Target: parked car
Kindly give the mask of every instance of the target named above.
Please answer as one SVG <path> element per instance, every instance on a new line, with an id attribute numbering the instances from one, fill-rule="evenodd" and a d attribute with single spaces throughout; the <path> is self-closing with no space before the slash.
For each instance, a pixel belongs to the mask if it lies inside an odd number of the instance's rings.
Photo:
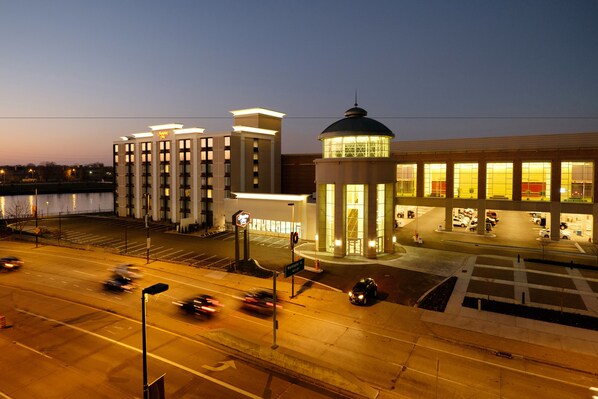
<path id="1" fill-rule="evenodd" d="M 560 228 L 561 230 L 565 230 L 568 229 L 568 224 L 565 222 L 560 222 Z"/>
<path id="2" fill-rule="evenodd" d="M 348 294 L 350 302 L 354 304 L 362 305 L 366 305 L 368 301 L 368 298 L 373 299 L 377 299 L 377 285 L 373 278 L 363 278 L 356 283 Z"/>
<path id="3" fill-rule="evenodd" d="M 569 230 L 560 230 L 560 234 L 559 235 L 561 239 L 567 239 L 567 240 L 571 239 L 571 234 Z M 551 237 L 550 233 L 550 229 L 544 229 L 540 230 L 539 235 L 543 238 L 549 238 Z"/>
<path id="4" fill-rule="evenodd" d="M 136 286 L 131 279 L 117 274 L 115 274 L 103 283 L 104 289 L 111 291 L 126 292 L 130 292 L 134 290 Z"/>
<path id="5" fill-rule="evenodd" d="M 116 266 L 113 270 L 115 274 L 128 278 L 132 280 L 138 279 L 143 276 L 141 268 L 135 265 L 127 263 L 123 263 Z"/>
<path id="6" fill-rule="evenodd" d="M 198 295 L 183 301 L 173 301 L 173 304 L 180 306 L 181 310 L 189 314 L 197 315 L 210 316 L 215 315 L 220 309 L 222 305 L 217 299 L 210 295 L 204 294 Z"/>
<path id="7" fill-rule="evenodd" d="M 7 256 L 0 259 L 0 266 L 1 270 L 8 270 L 6 271 L 16 270 L 20 269 L 22 267 L 23 263 L 20 259 L 14 256 Z"/>
<path id="8" fill-rule="evenodd" d="M 497 212 L 489 210 L 486 212 L 486 216 L 495 220 L 495 222 L 498 222 L 499 220 L 497 213 Z"/>
<path id="9" fill-rule="evenodd" d="M 460 218 L 458 216 L 454 216 L 452 220 L 453 226 L 464 227 L 466 227 L 469 223 L 469 218 L 466 217 Z"/>
<path id="10" fill-rule="evenodd" d="M 274 308 L 274 295 L 271 290 L 261 289 L 255 289 L 245 293 L 243 299 L 243 307 L 250 310 L 261 312 L 272 312 Z M 281 306 L 277 296 L 277 308 L 281 308 Z"/>

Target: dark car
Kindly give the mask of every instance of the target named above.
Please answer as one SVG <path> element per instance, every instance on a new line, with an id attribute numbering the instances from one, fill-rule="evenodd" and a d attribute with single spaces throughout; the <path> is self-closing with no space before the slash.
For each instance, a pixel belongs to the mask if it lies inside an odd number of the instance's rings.
<path id="1" fill-rule="evenodd" d="M 20 269 L 23 264 L 23 261 L 22 261 L 16 257 L 12 256 L 8 256 L 0 259 L 0 268 L 3 270 L 7 270 L 7 271 Z"/>
<path id="2" fill-rule="evenodd" d="M 361 305 L 366 305 L 369 299 L 367 298 L 376 299 L 377 295 L 377 285 L 373 278 L 365 278 L 357 282 L 349 293 L 349 298 L 351 303 Z"/>
<path id="3" fill-rule="evenodd" d="M 245 293 L 243 299 L 243 307 L 251 310 L 263 312 L 272 312 L 274 308 L 274 296 L 272 291 L 268 290 L 260 289 L 255 289 L 257 290 L 252 290 Z M 277 308 L 281 307 L 279 302 L 277 297 Z"/>
<path id="4" fill-rule="evenodd" d="M 130 292 L 135 289 L 136 286 L 131 279 L 120 275 L 114 274 L 110 279 L 106 280 L 103 284 L 104 289 L 111 291 L 126 292 Z"/>
<path id="5" fill-rule="evenodd" d="M 222 305 L 218 300 L 210 295 L 205 294 L 201 294 L 194 297 L 188 299 L 184 301 L 176 301 L 172 303 L 176 305 L 180 306 L 183 311 L 189 314 L 198 315 L 211 316 L 217 313 Z"/>

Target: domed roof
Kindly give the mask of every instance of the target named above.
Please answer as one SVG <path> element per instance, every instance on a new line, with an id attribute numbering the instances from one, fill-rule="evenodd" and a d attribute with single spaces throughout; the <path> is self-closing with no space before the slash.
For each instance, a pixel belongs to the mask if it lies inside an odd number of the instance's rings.
<path id="1" fill-rule="evenodd" d="M 365 135 L 370 136 L 374 135 L 394 137 L 395 135 L 383 124 L 373 119 L 366 117 L 367 113 L 365 109 L 359 107 L 355 103 L 355 107 L 348 109 L 345 113 L 345 118 L 333 123 L 324 130 L 319 136 L 319 140 L 334 137 L 359 136 Z"/>

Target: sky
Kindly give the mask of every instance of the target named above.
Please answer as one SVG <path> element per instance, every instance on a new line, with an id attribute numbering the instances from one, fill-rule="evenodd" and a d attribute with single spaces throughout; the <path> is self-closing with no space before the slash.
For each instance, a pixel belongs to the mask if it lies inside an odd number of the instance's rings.
<path id="1" fill-rule="evenodd" d="M 151 1 L 131 0 L 0 0 L 0 165 L 36 163 L 85 164 L 97 162 L 111 164 L 112 143 L 127 134 L 148 131 L 151 124 L 177 123 L 219 132 L 232 130 L 231 110 L 262 107 L 285 113 L 282 130 L 282 153 L 321 153 L 318 135 L 354 105 L 356 92 L 358 105 L 394 132 L 396 141 L 582 132 L 598 132 L 598 1 L 594 0 L 418 0 L 406 1 L 262 0 L 212 1 L 190 0 Z"/>

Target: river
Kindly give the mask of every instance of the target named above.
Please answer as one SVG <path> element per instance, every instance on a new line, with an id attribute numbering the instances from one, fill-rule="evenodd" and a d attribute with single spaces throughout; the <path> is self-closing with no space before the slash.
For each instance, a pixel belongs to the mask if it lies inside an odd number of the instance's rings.
<path id="1" fill-rule="evenodd" d="M 92 193 L 75 193 L 26 195 L 4 196 L 0 196 L 0 219 L 16 217 L 15 216 L 33 215 L 37 203 L 38 217 L 49 216 L 98 212 L 114 212 L 114 194 L 111 192 L 94 192 Z"/>

